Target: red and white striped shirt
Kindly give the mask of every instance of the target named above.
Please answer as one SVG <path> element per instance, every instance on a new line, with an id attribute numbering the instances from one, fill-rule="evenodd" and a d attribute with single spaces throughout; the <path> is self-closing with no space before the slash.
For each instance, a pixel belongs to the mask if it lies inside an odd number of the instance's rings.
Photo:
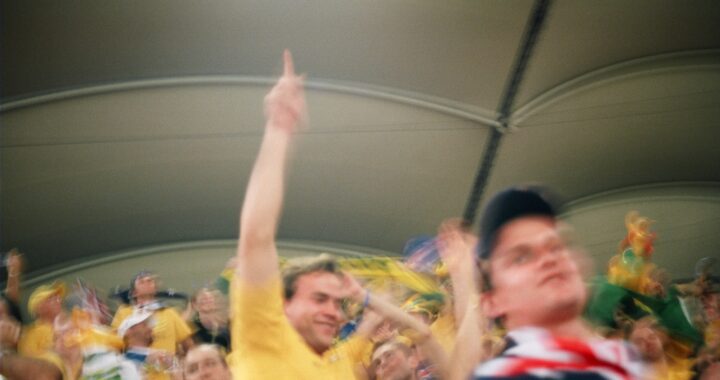
<path id="1" fill-rule="evenodd" d="M 625 380 L 642 378 L 644 367 L 638 355 L 626 342 L 607 339 L 583 340 L 578 339 L 553 337 L 546 330 L 532 327 L 515 330 L 508 333 L 509 344 L 500 356 L 478 366 L 474 373 L 474 379 L 501 379 L 505 378 L 526 379 L 601 379 Z"/>

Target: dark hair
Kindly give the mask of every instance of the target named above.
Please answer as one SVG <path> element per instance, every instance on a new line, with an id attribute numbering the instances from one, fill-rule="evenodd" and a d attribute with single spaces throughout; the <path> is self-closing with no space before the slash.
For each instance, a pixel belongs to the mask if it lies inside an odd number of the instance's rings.
<path id="1" fill-rule="evenodd" d="M 544 216 L 554 219 L 557 213 L 549 191 L 540 187 L 534 186 L 532 187 L 514 187 L 506 189 L 494 195 L 488 203 L 483 212 L 480 224 L 480 258 L 486 260 L 491 256 L 499 230 L 506 224 L 518 218 L 537 215 Z"/>
<path id="2" fill-rule="evenodd" d="M 340 266 L 335 258 L 328 254 L 324 253 L 314 257 L 306 257 L 290 260 L 283 271 L 283 276 L 284 296 L 286 300 L 290 300 L 294 295 L 297 289 L 297 281 L 301 276 L 312 273 L 323 272 L 334 274 L 338 276 L 343 275 Z"/>

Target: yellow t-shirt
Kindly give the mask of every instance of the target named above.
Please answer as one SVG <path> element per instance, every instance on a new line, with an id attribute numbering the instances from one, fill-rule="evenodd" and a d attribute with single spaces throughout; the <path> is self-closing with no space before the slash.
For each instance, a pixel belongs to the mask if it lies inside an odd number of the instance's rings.
<path id="1" fill-rule="evenodd" d="M 284 313 L 281 281 L 279 276 L 263 285 L 254 285 L 245 283 L 235 278 L 230 288 L 232 316 L 231 327 L 232 353 L 227 357 L 235 379 L 311 380 L 322 379 L 354 379 L 353 365 L 360 360 L 365 343 L 358 339 L 352 339 L 326 352 L 321 356 L 314 352 L 292 326 Z"/>
<path id="2" fill-rule="evenodd" d="M 152 320 L 153 326 L 153 342 L 151 348 L 165 351 L 175 355 L 177 345 L 192 335 L 192 331 L 185 321 L 181 317 L 175 309 L 171 307 L 164 307 L 153 312 Z M 121 306 L 117 311 L 112 322 L 112 327 L 116 330 L 125 319 L 133 313 L 133 306 Z"/>
<path id="3" fill-rule="evenodd" d="M 43 355 L 44 353 L 53 348 L 54 328 L 52 324 L 37 320 L 29 325 L 23 327 L 21 335 L 18 342 L 18 352 L 22 355 L 36 357 Z"/>
<path id="4" fill-rule="evenodd" d="M 457 331 L 455 324 L 455 319 L 452 313 L 448 312 L 445 312 L 440 314 L 436 320 L 431 325 L 430 330 L 448 355 L 452 353 L 455 343 Z"/>

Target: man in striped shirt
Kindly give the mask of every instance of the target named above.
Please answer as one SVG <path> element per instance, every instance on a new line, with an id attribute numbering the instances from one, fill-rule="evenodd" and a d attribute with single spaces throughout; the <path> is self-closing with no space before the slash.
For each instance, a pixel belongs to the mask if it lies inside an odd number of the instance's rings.
<path id="1" fill-rule="evenodd" d="M 500 355 L 478 366 L 474 374 L 474 379 L 633 379 L 642 377 L 642 367 L 639 360 L 624 342 L 608 340 L 596 335 L 581 317 L 588 293 L 581 274 L 580 263 L 575 250 L 568 246 L 559 229 L 555 209 L 547 199 L 542 189 L 517 187 L 500 192 L 488 204 L 482 217 L 480 235 L 480 259 L 486 287 L 480 298 L 484 313 L 508 330 L 506 347 Z"/>

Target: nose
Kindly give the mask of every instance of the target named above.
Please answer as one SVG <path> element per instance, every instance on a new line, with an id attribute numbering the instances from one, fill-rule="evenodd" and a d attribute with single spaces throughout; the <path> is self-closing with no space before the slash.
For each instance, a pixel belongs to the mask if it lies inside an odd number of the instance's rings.
<path id="1" fill-rule="evenodd" d="M 323 304 L 321 311 L 325 317 L 330 318 L 335 322 L 341 321 L 343 315 L 342 310 L 340 305 L 330 300 Z"/>
<path id="2" fill-rule="evenodd" d="M 562 257 L 562 253 L 552 248 L 541 248 L 539 254 L 538 265 L 542 268 L 553 267 L 558 265 Z"/>
<path id="3" fill-rule="evenodd" d="M 213 374 L 211 370 L 208 366 L 201 366 L 200 373 L 200 377 L 198 378 L 205 380 L 212 380 L 213 378 Z"/>

